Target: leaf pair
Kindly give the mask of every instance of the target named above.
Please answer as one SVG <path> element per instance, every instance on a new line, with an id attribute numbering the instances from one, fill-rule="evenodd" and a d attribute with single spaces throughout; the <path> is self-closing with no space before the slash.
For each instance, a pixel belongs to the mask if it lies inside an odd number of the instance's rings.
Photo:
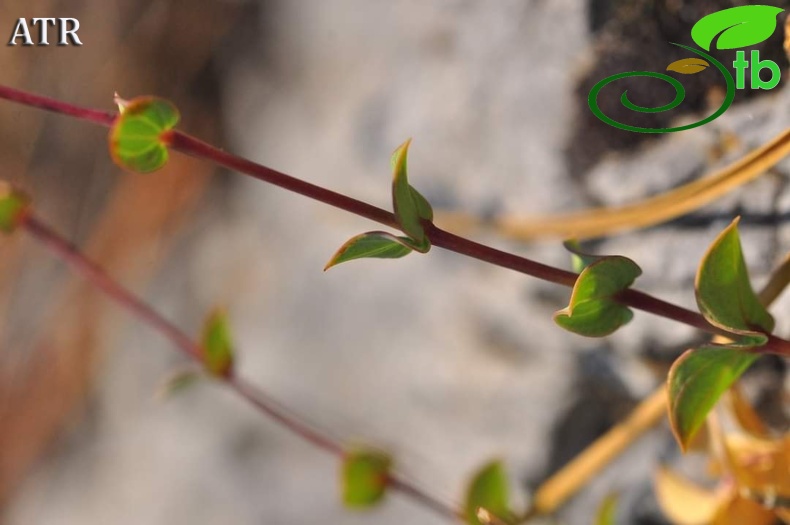
<path id="1" fill-rule="evenodd" d="M 636 263 L 626 257 L 618 256 L 598 257 L 582 253 L 574 242 L 569 242 L 564 245 L 571 251 L 574 269 L 580 273 L 574 286 L 569 306 L 555 313 L 554 320 L 558 325 L 567 330 L 587 337 L 602 337 L 612 333 L 632 319 L 633 315 L 631 309 L 616 300 L 615 296 L 632 285 L 636 278 L 641 274 L 641 270 Z"/>
<path id="2" fill-rule="evenodd" d="M 669 373 L 668 380 L 670 420 L 674 434 L 684 451 L 722 394 L 745 372 L 758 356 L 748 351 L 766 343 L 768 334 L 774 328 L 774 320 L 758 299 L 751 286 L 740 243 L 736 220 L 720 234 L 710 247 L 702 261 L 696 277 L 696 299 L 701 312 L 710 323 L 732 334 L 732 342 L 725 345 L 711 344 L 687 351 L 676 360 Z"/>
<path id="3" fill-rule="evenodd" d="M 140 97 L 128 102 L 122 101 L 116 97 L 121 112 L 111 127 L 109 139 L 111 156 L 119 166 L 140 173 L 148 173 L 161 168 L 168 161 L 168 134 L 179 121 L 180 115 L 174 105 L 166 100 L 154 97 Z"/>
<path id="4" fill-rule="evenodd" d="M 195 356 L 199 361 L 202 369 L 191 366 L 178 370 L 170 375 L 165 381 L 158 396 L 163 399 L 168 398 L 190 388 L 199 381 L 207 377 L 226 378 L 233 374 L 234 358 L 234 350 L 228 318 L 223 310 L 217 309 L 210 314 L 204 322 L 200 341 L 197 348 L 199 353 Z"/>
<path id="5" fill-rule="evenodd" d="M 433 210 L 429 203 L 408 181 L 407 157 L 410 140 L 408 140 L 395 151 L 390 160 L 393 172 L 392 195 L 394 213 L 398 223 L 406 236 L 396 236 L 386 232 L 376 231 L 360 234 L 347 241 L 333 256 L 324 268 L 326 270 L 341 263 L 360 258 L 375 258 L 392 259 L 404 257 L 413 251 L 427 253 L 431 246 L 421 221 L 433 221 Z"/>

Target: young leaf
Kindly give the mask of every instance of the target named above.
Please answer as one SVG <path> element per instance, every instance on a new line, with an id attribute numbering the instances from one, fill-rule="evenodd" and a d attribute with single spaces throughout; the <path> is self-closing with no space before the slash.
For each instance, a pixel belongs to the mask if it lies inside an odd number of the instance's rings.
<path id="1" fill-rule="evenodd" d="M 372 506 L 380 502 L 385 493 L 392 461 L 389 456 L 380 452 L 365 450 L 348 453 L 344 460 L 342 473 L 343 487 L 343 501 L 346 506 L 352 508 L 363 508 Z"/>
<path id="2" fill-rule="evenodd" d="M 325 267 L 324 271 L 341 263 L 360 258 L 380 258 L 389 259 L 400 258 L 411 253 L 412 249 L 408 245 L 409 239 L 392 235 L 381 231 L 362 233 L 350 239 L 335 253 Z"/>
<path id="3" fill-rule="evenodd" d="M 419 243 L 425 242 L 425 234 L 421 221 L 422 215 L 431 214 L 430 207 L 425 199 L 409 185 L 407 173 L 407 158 L 408 150 L 411 140 L 409 139 L 396 150 L 392 157 L 393 173 L 392 196 L 395 215 L 404 233 Z"/>
<path id="4" fill-rule="evenodd" d="M 705 70 L 710 65 L 705 59 L 694 57 L 674 61 L 666 67 L 667 71 L 671 71 L 683 74 L 694 74 Z"/>
<path id="5" fill-rule="evenodd" d="M 686 450 L 692 438 L 702 425 L 708 414 L 720 397 L 747 369 L 757 359 L 757 355 L 746 352 L 742 349 L 722 346 L 705 346 L 687 351 L 673 363 L 668 376 L 669 416 L 673 432 L 682 449 Z"/>
<path id="6" fill-rule="evenodd" d="M 494 515 L 500 520 L 509 520 L 511 516 L 509 505 L 509 490 L 506 472 L 501 462 L 494 461 L 481 468 L 474 476 L 467 492 L 465 506 L 465 517 L 468 525 L 487 525 L 480 518 L 479 509 L 484 509 L 487 514 Z"/>
<path id="7" fill-rule="evenodd" d="M 613 494 L 610 494 L 602 500 L 597 510 L 594 525 L 616 525 L 617 496 Z"/>
<path id="8" fill-rule="evenodd" d="M 739 343 L 747 346 L 762 345 L 767 341 L 766 335 L 756 330 L 761 330 L 770 333 L 774 325 L 774 320 L 758 299 L 751 287 L 737 229 L 738 219 L 735 219 L 717 238 L 709 248 L 700 265 L 695 282 L 697 303 L 703 316 L 713 325 L 741 336 Z"/>
<path id="9" fill-rule="evenodd" d="M 433 211 L 431 206 L 425 197 L 418 192 L 414 187 L 410 186 L 409 187 L 420 217 L 429 221 L 433 221 Z M 410 139 L 400 147 L 392 154 L 390 163 L 392 169 L 394 173 L 398 167 L 402 153 L 405 156 L 404 147 L 407 151 L 411 141 Z"/>
<path id="10" fill-rule="evenodd" d="M 619 256 L 607 256 L 591 264 L 581 272 L 574 287 L 568 307 L 555 313 L 554 320 L 561 327 L 578 334 L 590 337 L 602 337 L 610 334 L 633 318 L 632 310 L 612 299 L 616 294 L 628 288 L 641 273 L 641 269 L 630 259 Z"/>
<path id="11" fill-rule="evenodd" d="M 571 263 L 573 271 L 577 273 L 580 273 L 591 264 L 603 257 L 601 256 L 592 255 L 583 252 L 580 243 L 575 239 L 565 240 L 563 244 L 564 248 L 571 253 Z"/>
<path id="12" fill-rule="evenodd" d="M 205 322 L 201 342 L 202 358 L 205 369 L 210 373 L 216 376 L 225 377 L 229 376 L 232 372 L 234 357 L 229 325 L 226 314 L 220 309 L 211 314 Z"/>
<path id="13" fill-rule="evenodd" d="M 166 133 L 176 125 L 180 118 L 178 110 L 168 101 L 153 97 L 138 97 L 124 104 L 123 110 L 116 119 L 110 131 L 109 139 L 111 156 L 119 166 L 140 173 L 152 172 L 160 168 L 167 162 L 168 156 Z"/>
<path id="14" fill-rule="evenodd" d="M 702 18 L 692 27 L 691 36 L 695 43 L 709 52 L 714 39 L 720 34 L 715 46 L 719 49 L 733 49 L 751 46 L 759 43 L 770 37 L 776 29 L 777 23 L 777 16 L 784 9 L 771 6 L 761 5 L 745 5 L 715 12 Z"/>
<path id="15" fill-rule="evenodd" d="M 199 369 L 189 368 L 185 368 L 177 371 L 166 378 L 156 397 L 161 400 L 166 400 L 188 389 L 205 377 Z"/>
<path id="16" fill-rule="evenodd" d="M 7 233 L 12 233 L 19 225 L 23 219 L 30 211 L 30 200 L 27 195 L 15 189 L 8 183 L 0 181 L 0 231 Z"/>
<path id="17" fill-rule="evenodd" d="M 410 190 L 413 198 L 420 218 L 430 221 L 433 221 L 434 215 L 432 207 L 425 197 L 417 191 L 414 187 L 410 186 Z"/>

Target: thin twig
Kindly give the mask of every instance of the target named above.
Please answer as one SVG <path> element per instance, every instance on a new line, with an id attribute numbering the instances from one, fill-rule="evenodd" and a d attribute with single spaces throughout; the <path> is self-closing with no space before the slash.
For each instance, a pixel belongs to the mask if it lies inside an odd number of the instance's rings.
<path id="1" fill-rule="evenodd" d="M 89 259 L 74 245 L 63 238 L 30 213 L 22 219 L 20 227 L 43 244 L 56 256 L 121 307 L 161 334 L 186 356 L 202 364 L 200 345 L 143 301 L 112 278 L 98 265 Z M 232 374 L 225 377 L 217 376 L 229 388 L 261 412 L 291 432 L 318 448 L 341 459 L 345 458 L 346 450 L 340 442 L 315 429 L 267 394 L 236 375 Z M 460 512 L 435 498 L 402 477 L 391 473 L 388 485 L 442 516 L 454 519 L 461 516 Z"/>
<path id="2" fill-rule="evenodd" d="M 364 202 L 310 183 L 224 151 L 187 134 L 177 131 L 171 131 L 162 135 L 172 148 L 186 154 L 211 161 L 217 164 L 382 224 L 399 229 L 397 221 L 392 213 Z M 571 288 L 576 283 L 576 274 L 474 242 L 441 229 L 426 221 L 424 225 L 427 236 L 433 245 L 486 262 Z M 628 288 L 616 298 L 628 306 L 683 323 L 715 335 L 727 335 L 726 331 L 712 325 L 698 313 L 666 302 L 639 291 Z M 112 114 L 77 106 L 50 98 L 32 94 L 5 86 L 0 86 L 0 97 L 18 103 L 86 120 L 105 126 L 111 126 L 115 118 Z M 769 334 L 767 343 L 754 351 L 790 356 L 790 342 Z"/>

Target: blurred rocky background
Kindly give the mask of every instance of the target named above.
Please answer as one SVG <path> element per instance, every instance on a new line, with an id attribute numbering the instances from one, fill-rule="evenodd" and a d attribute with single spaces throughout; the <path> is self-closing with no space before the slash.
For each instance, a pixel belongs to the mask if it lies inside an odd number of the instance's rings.
<path id="1" fill-rule="evenodd" d="M 83 47 L 0 47 L 0 82 L 84 105 L 112 110 L 112 95 L 161 94 L 182 109 L 182 129 L 282 171 L 388 208 L 389 155 L 407 136 L 414 139 L 410 155 L 411 181 L 437 207 L 486 217 L 515 213 L 541 214 L 630 202 L 697 178 L 768 141 L 790 123 L 790 92 L 782 87 L 761 95 L 742 91 L 726 115 L 701 128 L 648 140 L 592 120 L 585 102 L 590 83 L 615 72 L 642 69 L 661 71 L 674 59 L 669 41 L 687 41 L 690 28 L 703 14 L 739 3 L 730 1 L 484 0 L 154 0 L 2 0 L 0 23 L 10 33 L 17 17 L 77 17 Z M 0 147 L 3 174 L 33 194 L 40 214 L 178 325 L 197 335 L 206 312 L 224 304 L 234 324 L 242 373 L 319 427 L 342 440 L 380 445 L 393 452 L 403 474 L 447 502 L 459 502 L 470 473 L 494 456 L 506 460 L 520 504 L 539 483 L 617 421 L 660 383 L 672 358 L 701 337 L 690 329 L 640 313 L 630 325 L 606 340 L 581 339 L 553 325 L 550 314 L 567 304 L 569 291 L 438 250 L 399 261 L 359 261 L 322 273 L 324 262 L 345 239 L 372 226 L 365 221 L 178 154 L 161 172 L 144 176 L 123 174 L 108 159 L 105 129 L 1 102 Z M 10 524 L 439 524 L 441 520 L 397 494 L 373 513 L 350 513 L 339 505 L 336 462 L 283 431 L 217 386 L 204 384 L 164 402 L 155 397 L 164 380 L 185 363 L 159 336 L 118 310 L 26 237 L 0 238 L 0 522 Z M 693 273 L 707 245 L 735 214 L 741 214 L 745 253 L 758 285 L 789 249 L 787 161 L 767 175 L 703 210 L 667 225 L 587 243 L 588 249 L 633 257 L 644 269 L 638 288 L 693 308 Z M 664 424 L 638 442 L 557 515 L 558 523 L 587 524 L 604 494 L 621 493 L 620 523 L 664 524 L 651 491 L 651 473 L 660 462 L 677 460 L 678 450 Z M 569 260 L 558 240 L 518 245 L 489 233 L 484 241 L 566 268 Z M 700 74 L 677 118 L 693 118 L 717 92 Z M 768 360 L 757 371 L 769 392 L 784 380 L 784 363 Z M 780 333 L 788 334 L 789 301 L 775 305 Z M 764 395 L 765 410 L 784 426 L 782 404 Z M 781 61 L 781 34 L 764 46 Z"/>

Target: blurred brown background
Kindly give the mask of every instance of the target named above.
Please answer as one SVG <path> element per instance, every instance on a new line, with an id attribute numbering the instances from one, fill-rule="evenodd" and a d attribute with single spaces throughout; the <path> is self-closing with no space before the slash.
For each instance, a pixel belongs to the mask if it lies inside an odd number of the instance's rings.
<path id="1" fill-rule="evenodd" d="M 111 109 L 114 91 L 129 97 L 153 92 L 180 102 L 185 124 L 212 141 L 221 142 L 222 130 L 216 61 L 245 7 L 240 2 L 124 1 L 35 1 L 3 1 L 0 16 L 4 43 L 11 35 L 19 17 L 74 17 L 80 21 L 79 35 L 84 46 L 0 46 L 1 80 L 3 84 L 102 109 Z M 135 288 L 144 285 L 167 258 L 174 238 L 204 197 L 213 168 L 180 156 L 157 177 L 130 177 L 113 166 L 106 153 L 106 130 L 5 103 L 0 110 L 0 150 L 4 176 L 35 196 L 37 210 L 69 238 L 86 247 L 86 251 L 126 284 Z M 7 503 L 36 460 L 46 453 L 62 433 L 85 416 L 86 402 L 111 340 L 113 311 L 90 287 L 78 281 L 24 239 L 5 237 L 2 241 L 0 361 L 0 502 Z M 50 42 L 55 43 L 55 28 L 49 27 Z M 37 42 L 39 29 L 31 27 L 33 39 Z"/>

